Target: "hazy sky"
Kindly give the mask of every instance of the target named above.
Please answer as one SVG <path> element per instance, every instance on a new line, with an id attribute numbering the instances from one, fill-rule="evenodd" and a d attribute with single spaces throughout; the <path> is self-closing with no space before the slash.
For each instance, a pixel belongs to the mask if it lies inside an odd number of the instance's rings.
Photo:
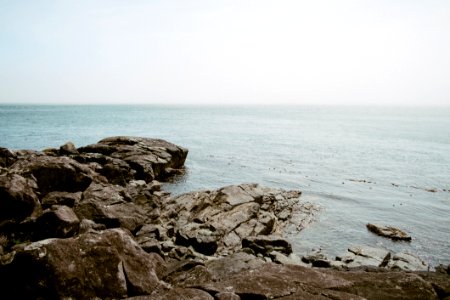
<path id="1" fill-rule="evenodd" d="M 450 105 L 450 0 L 423 0 L 342 0 L 276 1 L 254 0 L 200 1 L 78 0 L 40 1 L 0 0 L 0 103 L 190 103 L 213 104 L 221 103 L 342 104 L 422 104 Z"/>

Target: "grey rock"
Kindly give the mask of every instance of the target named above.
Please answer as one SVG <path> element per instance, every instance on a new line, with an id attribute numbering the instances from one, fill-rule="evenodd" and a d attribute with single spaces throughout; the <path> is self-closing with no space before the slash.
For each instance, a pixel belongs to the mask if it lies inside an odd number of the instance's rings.
<path id="1" fill-rule="evenodd" d="M 362 266 L 367 266 L 382 267 L 386 266 L 392 254 L 386 249 L 378 248 L 367 246 L 361 245 L 363 246 L 354 246 L 349 248 L 348 251 L 355 254 L 355 258 L 349 263 L 346 265 L 350 268 L 354 268 Z"/>
<path id="2" fill-rule="evenodd" d="M 422 260 L 417 256 L 409 253 L 401 252 L 402 253 L 397 253 L 393 256 L 392 260 L 388 263 L 387 268 L 393 269 L 397 269 L 411 271 L 427 271 L 428 269 L 428 265 Z"/>

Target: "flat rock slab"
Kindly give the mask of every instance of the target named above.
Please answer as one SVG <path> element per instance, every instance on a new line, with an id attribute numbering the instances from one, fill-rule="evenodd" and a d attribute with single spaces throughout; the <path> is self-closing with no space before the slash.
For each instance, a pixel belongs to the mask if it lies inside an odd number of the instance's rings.
<path id="1" fill-rule="evenodd" d="M 225 294 L 238 295 L 242 299 L 379 299 L 439 299 L 432 282 L 442 282 L 442 276 L 431 273 L 431 277 L 426 280 L 417 274 L 401 272 L 386 272 L 340 271 L 325 269 L 317 269 L 291 265 L 282 265 L 270 263 L 263 263 L 240 271 L 236 273 L 230 273 L 227 262 L 228 258 L 223 258 L 221 264 L 215 263 L 213 271 L 215 275 L 210 281 L 193 282 L 189 285 L 207 291 L 213 296 Z M 211 272 L 212 264 L 205 264 L 206 272 Z M 229 263 L 236 265 L 236 257 L 232 257 Z M 223 274 L 216 266 L 223 265 Z M 445 289 L 445 285 L 441 284 L 441 289 Z"/>
<path id="2" fill-rule="evenodd" d="M 409 235 L 405 232 L 397 228 L 389 226 L 379 225 L 368 223 L 366 226 L 368 230 L 378 235 L 389 238 L 393 240 L 411 241 L 411 236 Z"/>

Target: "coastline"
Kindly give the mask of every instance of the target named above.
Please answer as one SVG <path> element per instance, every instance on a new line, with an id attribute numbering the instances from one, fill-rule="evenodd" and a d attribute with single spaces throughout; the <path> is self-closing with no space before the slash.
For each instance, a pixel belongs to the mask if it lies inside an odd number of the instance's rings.
<path id="1" fill-rule="evenodd" d="M 248 184 L 229 186 L 215 190 L 193 192 L 174 197 L 163 191 L 160 182 L 182 174 L 188 150 L 163 140 L 132 137 L 111 137 L 94 144 L 77 148 L 70 142 L 57 149 L 47 149 L 43 151 L 11 151 L 1 148 L 1 162 L 2 219 L 0 228 L 3 235 L 0 275 L 1 282 L 9 282 L 5 295 L 32 298 L 37 296 L 78 297 L 113 297 L 122 298 L 145 295 L 151 299 L 163 298 L 188 292 L 200 295 L 201 299 L 245 299 L 251 295 L 263 299 L 282 296 L 303 297 L 320 294 L 344 299 L 353 294 L 374 298 L 390 293 L 392 285 L 401 285 L 398 294 L 401 298 L 443 298 L 449 295 L 448 267 L 441 267 L 438 272 L 426 272 L 422 269 L 412 269 L 413 263 L 404 269 L 416 272 L 403 272 L 401 263 L 394 266 L 395 255 L 401 261 L 399 254 L 381 254 L 368 248 L 353 249 L 354 256 L 331 260 L 318 253 L 300 258 L 292 253 L 292 246 L 283 233 L 290 226 L 299 232 L 315 219 L 318 209 L 313 204 L 302 201 L 301 191 L 291 191 Z M 104 264 L 105 274 L 119 274 L 106 280 L 101 273 L 95 273 L 101 282 L 112 280 L 115 290 L 102 284 L 89 286 L 79 275 L 99 267 L 104 262 L 116 262 Z M 317 279 L 310 281 L 295 281 L 285 286 L 278 286 L 280 277 L 284 280 L 301 274 Z M 29 261 L 37 267 L 37 276 L 23 277 L 24 268 L 30 267 Z M 70 251 L 71 247 L 79 248 L 86 255 L 79 259 Z M 376 282 L 383 287 L 375 290 L 366 285 Z M 256 284 L 261 280 L 268 282 L 264 288 Z M 96 247 L 113 252 L 95 252 Z M 73 273 L 67 267 L 73 263 L 75 267 Z M 243 278 L 248 278 L 248 285 L 242 285 Z M 405 278 L 413 283 L 404 285 Z M 144 281 L 137 279 L 146 273 Z"/>

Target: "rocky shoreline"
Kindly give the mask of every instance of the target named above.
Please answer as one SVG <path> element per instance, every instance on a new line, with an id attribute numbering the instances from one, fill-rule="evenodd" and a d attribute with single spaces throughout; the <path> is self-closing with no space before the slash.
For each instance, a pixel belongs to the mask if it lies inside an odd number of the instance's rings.
<path id="1" fill-rule="evenodd" d="M 12 151 L 0 147 L 0 299 L 295 299 L 443 299 L 450 296 L 449 267 L 441 267 L 435 272 L 427 272 L 428 266 L 410 253 L 395 253 L 366 246 L 350 247 L 348 252 L 331 260 L 319 251 L 298 257 L 283 234 L 286 230 L 299 231 L 312 222 L 319 209 L 315 205 L 302 201 L 300 191 L 289 191 L 250 184 L 229 186 L 214 190 L 197 191 L 173 197 L 161 190 L 161 182 L 184 172 L 183 166 L 188 153 L 187 149 L 162 140 L 136 137 L 112 137 L 78 149 L 70 142 L 57 149 Z"/>

